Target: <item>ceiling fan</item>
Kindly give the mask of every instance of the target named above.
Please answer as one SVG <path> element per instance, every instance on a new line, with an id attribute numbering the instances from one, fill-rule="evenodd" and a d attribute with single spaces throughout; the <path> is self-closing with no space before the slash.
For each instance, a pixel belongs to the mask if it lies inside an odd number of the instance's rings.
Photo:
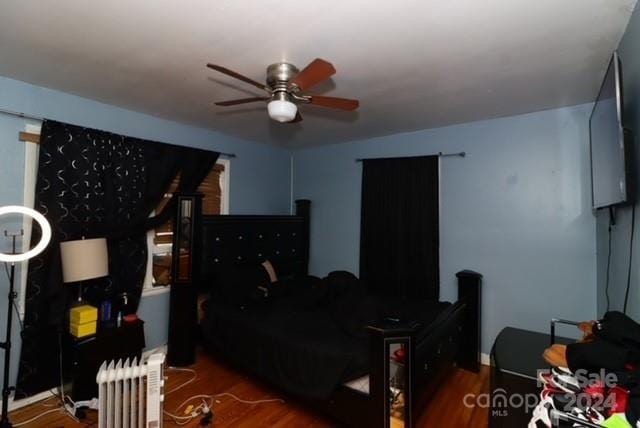
<path id="1" fill-rule="evenodd" d="M 218 106 L 232 106 L 255 102 L 268 102 L 268 113 L 271 118 L 282 123 L 293 123 L 302 121 L 302 117 L 296 104 L 307 104 L 348 111 L 352 111 L 358 108 L 359 100 L 303 94 L 305 90 L 331 77 L 336 71 L 332 64 L 319 58 L 314 60 L 301 71 L 291 64 L 283 62 L 272 64 L 267 68 L 266 84 L 262 84 L 227 68 L 209 63 L 207 67 L 250 84 L 267 92 L 266 96 L 215 102 Z"/>

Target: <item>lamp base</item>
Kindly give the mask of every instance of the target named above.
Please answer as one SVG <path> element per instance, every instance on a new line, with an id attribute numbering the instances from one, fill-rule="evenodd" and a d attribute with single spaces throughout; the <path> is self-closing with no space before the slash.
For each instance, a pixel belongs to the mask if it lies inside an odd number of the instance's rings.
<path id="1" fill-rule="evenodd" d="M 71 308 L 84 305 L 88 303 L 83 299 L 83 284 L 81 280 L 78 285 L 78 296 L 76 300 L 72 302 L 70 306 Z M 1 425 L 0 428 L 2 428 Z"/>

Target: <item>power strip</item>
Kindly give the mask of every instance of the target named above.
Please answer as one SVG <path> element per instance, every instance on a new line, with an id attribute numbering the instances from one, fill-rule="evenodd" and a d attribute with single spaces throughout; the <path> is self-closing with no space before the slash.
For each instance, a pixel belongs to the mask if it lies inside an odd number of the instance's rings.
<path id="1" fill-rule="evenodd" d="M 98 399 L 96 398 L 90 399 L 92 400 L 78 401 L 72 405 L 66 402 L 65 401 L 64 407 L 66 411 L 76 422 L 80 422 L 78 415 L 78 410 L 86 408 L 96 410 L 98 410 Z"/>

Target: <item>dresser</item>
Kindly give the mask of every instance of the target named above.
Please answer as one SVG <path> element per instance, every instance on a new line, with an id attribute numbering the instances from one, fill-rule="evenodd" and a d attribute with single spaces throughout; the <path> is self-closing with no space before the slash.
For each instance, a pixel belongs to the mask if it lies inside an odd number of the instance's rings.
<path id="1" fill-rule="evenodd" d="M 513 396 L 519 394 L 526 404 L 529 395 L 529 403 L 533 403 L 533 397 L 538 397 L 541 389 L 537 379 L 538 371 L 550 369 L 542 357 L 544 349 L 550 346 L 550 335 L 506 326 L 500 333 L 495 340 L 491 353 L 491 376 L 489 424 L 490 428 L 503 428 L 526 427 L 529 421 L 532 409 L 520 404 L 521 400 Z M 566 344 L 576 340 L 557 336 L 554 343 Z"/>

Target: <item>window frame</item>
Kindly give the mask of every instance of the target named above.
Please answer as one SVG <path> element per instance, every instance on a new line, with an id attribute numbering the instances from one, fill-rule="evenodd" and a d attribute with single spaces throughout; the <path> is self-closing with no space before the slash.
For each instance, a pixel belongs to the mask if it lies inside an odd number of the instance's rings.
<path id="1" fill-rule="evenodd" d="M 23 192 L 23 206 L 34 209 L 35 201 L 35 191 L 37 179 L 39 152 L 40 147 L 38 143 L 24 141 L 25 149 L 25 159 Z M 28 265 L 28 259 L 20 263 L 20 277 L 18 296 L 18 314 L 20 319 L 24 320 L 26 308 L 26 296 Z M 22 252 L 28 251 L 30 246 L 32 227 L 31 219 L 24 215 L 22 228 L 24 232 L 22 239 Z M 40 135 L 42 124 L 26 124 L 24 130 L 25 132 Z"/>
<path id="2" fill-rule="evenodd" d="M 25 141 L 25 157 L 23 205 L 30 208 L 34 208 L 39 154 L 39 144 Z M 154 230 L 147 232 L 147 241 L 148 255 L 146 272 L 142 292 L 143 296 L 165 293 L 170 290 L 171 285 L 163 286 L 153 286 L 152 279 L 153 255 L 159 250 L 154 241 Z M 230 159 L 219 159 L 215 162 L 223 166 L 224 170 L 220 177 L 221 195 L 221 215 L 229 215 L 229 197 L 231 164 Z M 28 261 L 21 262 L 18 304 L 18 312 L 20 319 L 24 319 L 25 314 Z M 30 246 L 31 228 L 31 221 L 25 217 L 23 223 L 24 236 L 22 242 L 22 249 L 25 253 Z M 40 135 L 42 124 L 25 124 L 25 132 Z"/>
<path id="3" fill-rule="evenodd" d="M 151 230 L 147 232 L 147 252 L 148 254 L 146 272 L 142 292 L 143 296 L 155 295 L 169 292 L 171 288 L 171 284 L 154 286 L 153 281 L 153 255 L 166 251 L 166 246 L 171 244 L 155 244 L 155 230 Z M 220 215 L 229 215 L 230 173 L 231 164 L 230 159 L 223 159 L 219 158 L 215 163 L 222 165 L 224 169 L 220 176 L 221 200 Z"/>

